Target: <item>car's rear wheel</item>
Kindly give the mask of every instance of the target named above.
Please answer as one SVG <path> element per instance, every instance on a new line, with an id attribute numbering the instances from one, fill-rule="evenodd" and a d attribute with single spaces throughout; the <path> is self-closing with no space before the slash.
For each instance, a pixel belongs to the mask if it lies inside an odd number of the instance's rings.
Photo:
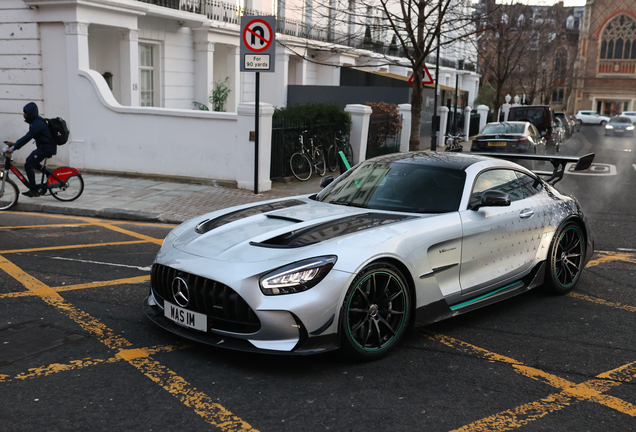
<path id="1" fill-rule="evenodd" d="M 546 284 L 546 288 L 553 293 L 558 294 L 565 294 L 573 289 L 580 277 L 583 267 L 585 252 L 585 239 L 580 226 L 574 223 L 567 223 L 558 231 L 553 240 L 548 259 L 549 266 Z"/>
<path id="2" fill-rule="evenodd" d="M 405 278 L 400 271 L 390 263 L 381 262 L 367 267 L 355 278 L 348 291 L 343 304 L 340 323 L 342 346 L 343 351 L 351 357 L 363 360 L 373 360 L 385 356 L 400 340 L 406 331 L 410 317 L 411 301 L 411 295 Z"/>

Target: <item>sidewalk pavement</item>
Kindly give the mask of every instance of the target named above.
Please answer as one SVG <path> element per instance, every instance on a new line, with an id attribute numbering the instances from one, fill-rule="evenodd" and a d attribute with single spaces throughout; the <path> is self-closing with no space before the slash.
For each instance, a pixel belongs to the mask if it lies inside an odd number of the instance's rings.
<path id="1" fill-rule="evenodd" d="M 21 195 L 13 211 L 40 212 L 117 219 L 169 223 L 178 224 L 191 218 L 209 212 L 237 205 L 283 197 L 314 193 L 320 191 L 320 177 L 314 175 L 306 182 L 288 179 L 273 181 L 271 190 L 255 195 L 253 191 L 224 186 L 177 182 L 168 177 L 161 179 L 148 179 L 141 177 L 129 177 L 82 173 L 85 186 L 83 194 L 75 201 L 67 202 L 58 201 L 49 194 L 34 199 Z M 17 180 L 21 193 L 28 189 Z M 335 171 L 334 177 L 339 173 Z"/>

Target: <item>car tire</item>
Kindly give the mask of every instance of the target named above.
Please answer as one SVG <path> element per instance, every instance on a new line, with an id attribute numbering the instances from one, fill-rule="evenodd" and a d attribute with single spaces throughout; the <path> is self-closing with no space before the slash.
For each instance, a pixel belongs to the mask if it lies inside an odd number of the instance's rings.
<path id="1" fill-rule="evenodd" d="M 579 127 L 582 125 L 582 120 L 578 119 L 577 120 L 576 122 Z"/>
<path id="2" fill-rule="evenodd" d="M 368 266 L 361 271 L 351 284 L 344 300 L 340 315 L 341 349 L 347 357 L 357 360 L 374 360 L 384 357 L 393 347 L 397 345 L 407 330 L 410 319 L 412 302 L 411 295 L 406 279 L 398 268 L 387 262 L 379 262 Z"/>
<path id="3" fill-rule="evenodd" d="M 600 123 L 601 126 L 604 126 L 608 123 L 604 120 L 602 120 Z"/>
<path id="4" fill-rule="evenodd" d="M 548 266 L 546 277 L 545 287 L 550 293 L 555 294 L 562 295 L 571 291 L 579 280 L 583 268 L 585 253 L 585 239 L 582 230 L 578 224 L 570 222 L 561 227 L 557 232 L 552 241 L 547 260 Z"/>

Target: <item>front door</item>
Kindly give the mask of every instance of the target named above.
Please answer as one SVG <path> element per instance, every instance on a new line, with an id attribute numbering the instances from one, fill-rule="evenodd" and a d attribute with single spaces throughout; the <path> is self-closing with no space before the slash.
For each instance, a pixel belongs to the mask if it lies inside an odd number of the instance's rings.
<path id="1" fill-rule="evenodd" d="M 543 229 L 538 217 L 542 213 L 536 200 L 526 190 L 523 181 L 531 177 L 509 169 L 494 169 L 480 173 L 473 188 L 470 202 L 472 206 L 480 202 L 482 193 L 488 190 L 498 190 L 509 194 L 511 201 L 510 207 L 484 207 L 474 210 L 468 209 L 460 212 L 463 230 L 463 240 L 460 279 L 462 294 L 474 292 L 505 281 L 515 281 L 526 271 L 532 267 L 540 242 Z"/>

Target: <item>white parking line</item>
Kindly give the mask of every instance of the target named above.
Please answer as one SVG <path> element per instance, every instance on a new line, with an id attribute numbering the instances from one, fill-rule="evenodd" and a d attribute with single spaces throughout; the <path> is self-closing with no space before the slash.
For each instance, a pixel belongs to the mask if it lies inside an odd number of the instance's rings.
<path id="1" fill-rule="evenodd" d="M 64 260 L 95 264 L 123 267 L 137 269 L 143 271 L 150 271 L 152 267 L 145 267 L 133 266 L 121 264 L 101 262 L 86 260 L 76 259 L 61 257 L 49 257 L 52 259 Z"/>
<path id="2" fill-rule="evenodd" d="M 636 249 L 626 248 L 617 248 L 617 250 L 622 251 L 632 252 L 636 252 Z"/>
<path id="3" fill-rule="evenodd" d="M 636 170 L 636 164 L 633 164 L 634 169 Z"/>

